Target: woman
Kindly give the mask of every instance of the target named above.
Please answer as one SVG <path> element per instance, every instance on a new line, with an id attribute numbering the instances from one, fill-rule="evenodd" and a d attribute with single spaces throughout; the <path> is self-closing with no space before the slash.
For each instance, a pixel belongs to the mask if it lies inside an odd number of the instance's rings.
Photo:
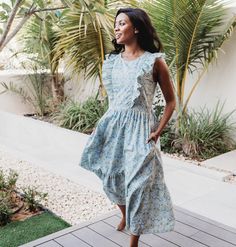
<path id="1" fill-rule="evenodd" d="M 131 232 L 130 247 L 137 247 L 140 234 L 173 231 L 175 221 L 171 197 L 165 183 L 160 152 L 159 137 L 170 118 L 174 110 L 176 102 L 168 68 L 165 62 L 161 43 L 146 12 L 137 8 L 124 8 L 117 11 L 114 26 L 115 38 L 113 42 L 115 49 L 111 54 L 107 55 L 103 65 L 103 81 L 108 94 L 109 104 L 108 110 L 98 122 L 96 129 L 90 136 L 82 155 L 81 166 L 96 173 L 103 182 L 103 188 L 109 199 L 118 205 L 122 214 L 122 219 L 116 230 L 120 231 L 125 228 Z M 152 108 L 153 99 L 158 82 L 166 102 L 163 116 L 158 124 Z"/>

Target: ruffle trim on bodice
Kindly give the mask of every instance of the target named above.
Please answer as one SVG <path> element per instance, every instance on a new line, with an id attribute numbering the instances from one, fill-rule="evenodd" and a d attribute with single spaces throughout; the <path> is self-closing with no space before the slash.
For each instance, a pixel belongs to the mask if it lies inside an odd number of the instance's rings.
<path id="1" fill-rule="evenodd" d="M 153 86 L 153 77 L 152 79 L 153 73 L 153 67 L 156 59 L 159 58 L 165 58 L 165 54 L 163 53 L 155 52 L 157 53 L 151 53 L 151 55 L 145 57 L 145 59 L 140 70 L 137 75 L 136 83 L 135 84 L 134 91 L 132 99 L 131 98 L 132 103 L 131 107 L 132 107 L 136 104 L 139 104 L 142 88 L 143 88 L 147 87 L 146 83 L 151 83 L 152 85 L 150 86 Z"/>
<path id="2" fill-rule="evenodd" d="M 114 98 L 113 90 L 112 79 L 112 71 L 115 60 L 117 56 L 117 54 L 106 54 L 105 57 L 105 59 L 103 63 L 103 69 L 102 76 L 103 80 L 106 85 L 106 90 L 110 92 L 112 92 L 112 94 L 108 94 L 110 103 Z"/>
<path id="3" fill-rule="evenodd" d="M 126 100 L 122 102 L 122 107 L 133 108 L 131 107 L 137 106 L 138 108 L 142 107 L 146 112 L 151 106 L 153 97 L 153 93 L 155 89 L 156 85 L 153 79 L 153 66 L 157 58 L 165 58 L 165 54 L 159 52 L 153 53 L 147 52 L 141 58 L 142 60 L 139 66 L 136 78 L 134 83 L 125 89 L 129 91 L 126 95 Z M 108 98 L 109 96 L 109 102 L 112 103 L 116 96 L 113 89 L 112 77 L 112 73 L 115 61 L 120 58 L 120 54 L 106 54 L 105 58 L 103 65 L 103 72 L 102 74 L 105 87 L 108 92 L 109 90 Z M 119 98 L 115 105 L 120 105 Z M 143 98 L 141 97 L 145 97 L 145 101 Z"/>

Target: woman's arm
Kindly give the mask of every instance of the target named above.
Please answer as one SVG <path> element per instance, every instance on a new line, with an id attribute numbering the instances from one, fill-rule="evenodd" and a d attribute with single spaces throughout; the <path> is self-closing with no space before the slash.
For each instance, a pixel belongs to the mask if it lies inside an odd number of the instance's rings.
<path id="1" fill-rule="evenodd" d="M 164 97 L 166 104 L 165 108 L 164 109 L 163 115 L 161 119 L 158 127 L 155 131 L 151 133 L 147 141 L 147 144 L 151 139 L 156 142 L 164 128 L 168 122 L 172 115 L 175 108 L 176 104 L 175 96 L 172 82 L 170 76 L 169 70 L 167 64 L 166 64 L 164 59 L 157 59 L 155 62 L 153 69 L 153 78 L 155 82 L 159 82 L 160 87 Z"/>

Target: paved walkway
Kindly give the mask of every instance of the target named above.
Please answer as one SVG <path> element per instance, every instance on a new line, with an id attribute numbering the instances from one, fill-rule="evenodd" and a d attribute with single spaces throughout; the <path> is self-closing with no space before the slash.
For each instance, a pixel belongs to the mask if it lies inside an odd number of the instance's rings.
<path id="1" fill-rule="evenodd" d="M 145 234 L 140 236 L 140 247 L 208 247 L 236 247 L 236 229 L 234 229 L 203 217 L 178 207 L 175 207 L 176 222 L 174 231 L 157 234 Z M 125 231 L 119 232 L 114 229 L 118 224 L 120 220 L 120 214 L 118 211 L 114 211 L 90 222 L 86 222 L 77 226 L 72 227 L 47 236 L 38 240 L 29 243 L 21 246 L 22 247 L 31 247 L 35 246 L 40 247 L 61 247 L 59 246 L 68 247 L 116 247 L 121 246 L 125 247 L 129 246 L 129 232 Z"/>
<path id="2" fill-rule="evenodd" d="M 14 156 L 30 161 L 50 171 L 63 176 L 79 184 L 81 184 L 95 191 L 103 192 L 100 180 L 93 174 L 79 167 L 79 163 L 81 154 L 88 137 L 88 135 L 60 128 L 50 124 L 32 119 L 7 113 L 0 112 L 0 148 L 9 152 Z M 231 227 L 236 228 L 236 186 L 222 181 L 227 174 L 201 167 L 185 162 L 163 156 L 164 165 L 165 179 L 175 205 L 187 210 Z"/>

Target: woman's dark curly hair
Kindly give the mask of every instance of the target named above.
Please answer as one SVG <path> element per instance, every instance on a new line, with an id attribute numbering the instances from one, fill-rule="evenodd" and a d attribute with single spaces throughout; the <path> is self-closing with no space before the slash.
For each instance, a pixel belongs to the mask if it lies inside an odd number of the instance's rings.
<path id="1" fill-rule="evenodd" d="M 129 18 L 134 28 L 135 28 L 139 31 L 137 34 L 137 41 L 139 45 L 143 50 L 148 51 L 152 53 L 156 52 L 163 51 L 163 46 L 158 36 L 154 27 L 153 26 L 149 17 L 145 11 L 139 8 L 120 8 L 116 14 L 115 20 L 117 16 L 121 13 L 122 13 L 126 14 Z M 112 41 L 112 42 L 114 46 L 115 50 L 112 51 L 111 54 L 117 54 L 123 51 L 124 51 L 124 45 L 122 44 L 117 44 L 115 37 Z M 115 26 L 115 21 L 114 23 Z"/>

